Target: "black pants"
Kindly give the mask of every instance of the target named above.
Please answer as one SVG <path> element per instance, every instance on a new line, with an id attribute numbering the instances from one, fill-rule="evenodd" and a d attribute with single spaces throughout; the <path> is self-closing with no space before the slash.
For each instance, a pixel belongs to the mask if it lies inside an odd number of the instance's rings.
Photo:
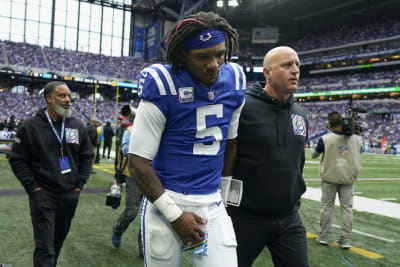
<path id="1" fill-rule="evenodd" d="M 306 233 L 305 229 L 297 210 L 285 217 L 277 218 L 278 217 L 269 218 L 249 217 L 237 212 L 230 212 L 234 227 L 238 243 L 237 251 L 238 253 L 238 267 L 251 267 L 254 261 L 263 249 L 267 247 L 271 254 L 274 266 L 283 267 L 303 267 L 308 266 L 307 245 Z"/>
<path id="2" fill-rule="evenodd" d="M 100 151 L 101 143 L 98 143 L 96 146 L 97 149 L 96 150 L 95 160 L 94 163 L 99 163 L 100 161 Z"/>
<path id="3" fill-rule="evenodd" d="M 56 266 L 58 256 L 59 256 L 63 243 L 69 231 L 72 219 L 73 218 L 78 201 L 80 193 L 73 190 L 65 193 L 54 193 L 43 189 L 38 191 L 34 192 L 29 195 L 29 199 L 35 244 L 35 248 L 33 257 L 34 267 L 51 267 Z"/>
<path id="4" fill-rule="evenodd" d="M 124 210 L 115 222 L 113 226 L 113 233 L 120 236 L 124 233 L 130 224 L 136 217 L 139 211 L 142 198 L 142 194 L 140 190 L 136 184 L 134 177 L 126 177 L 125 184 L 126 182 L 126 198 L 125 203 L 126 205 Z M 141 234 L 141 229 L 139 229 L 138 240 L 138 244 L 139 252 L 142 253 L 143 251 L 142 241 Z"/>
<path id="5" fill-rule="evenodd" d="M 106 149 L 107 151 L 108 159 L 110 158 L 110 154 L 112 142 L 108 142 L 104 141 L 103 146 L 103 159 L 105 156 Z"/>

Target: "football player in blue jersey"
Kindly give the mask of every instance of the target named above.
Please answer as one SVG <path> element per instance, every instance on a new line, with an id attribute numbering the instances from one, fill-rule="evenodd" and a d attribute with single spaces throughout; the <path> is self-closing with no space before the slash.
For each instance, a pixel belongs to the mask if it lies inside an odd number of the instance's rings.
<path id="1" fill-rule="evenodd" d="M 178 22 L 168 37 L 167 58 L 169 65 L 155 64 L 142 70 L 138 81 L 139 85 L 138 92 L 141 99 L 132 131 L 129 153 L 129 168 L 138 185 L 146 197 L 143 201 L 141 214 L 143 246 L 146 266 L 180 266 L 181 252 L 188 250 L 195 266 L 237 266 L 236 248 L 237 244 L 231 220 L 227 214 L 218 188 L 221 180 L 221 175 L 228 176 L 232 175 L 233 161 L 235 156 L 238 121 L 244 102 L 246 79 L 242 69 L 238 64 L 228 62 L 238 46 L 238 34 L 223 18 L 211 12 L 201 12 L 189 16 Z"/>

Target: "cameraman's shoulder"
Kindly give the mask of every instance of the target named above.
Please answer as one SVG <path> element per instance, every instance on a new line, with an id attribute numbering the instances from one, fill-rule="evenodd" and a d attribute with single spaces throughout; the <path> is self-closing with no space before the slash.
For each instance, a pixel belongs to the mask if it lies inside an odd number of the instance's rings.
<path id="1" fill-rule="evenodd" d="M 353 134 L 357 140 L 358 142 L 362 143 L 362 137 L 361 136 L 357 134 Z"/>

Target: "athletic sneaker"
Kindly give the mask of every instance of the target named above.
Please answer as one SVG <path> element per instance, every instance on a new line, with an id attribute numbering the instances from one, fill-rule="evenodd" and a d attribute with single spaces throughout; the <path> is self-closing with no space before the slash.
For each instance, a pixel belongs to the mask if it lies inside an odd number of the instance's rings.
<path id="1" fill-rule="evenodd" d="M 351 248 L 350 241 L 348 239 L 344 239 L 342 238 L 340 239 L 335 241 L 335 244 L 339 246 L 344 249 L 348 249 Z"/>
<path id="2" fill-rule="evenodd" d="M 121 236 L 119 236 L 114 233 L 113 232 L 112 238 L 112 242 L 115 247 L 118 248 L 121 246 Z"/>
<path id="3" fill-rule="evenodd" d="M 318 244 L 324 245 L 328 245 L 329 243 L 328 238 L 327 238 L 324 236 L 318 236 L 316 240 L 318 240 L 316 241 L 320 243 Z"/>

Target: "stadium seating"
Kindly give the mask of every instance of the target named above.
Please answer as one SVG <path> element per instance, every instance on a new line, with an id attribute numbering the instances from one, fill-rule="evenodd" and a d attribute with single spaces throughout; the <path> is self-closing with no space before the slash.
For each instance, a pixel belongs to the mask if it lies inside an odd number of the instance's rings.
<path id="1" fill-rule="evenodd" d="M 150 64 L 145 62 L 137 60 L 132 57 L 113 57 L 84 52 L 79 52 L 47 47 L 43 48 L 39 46 L 25 43 L 17 43 L 10 41 L 0 41 L 0 54 L 0 64 L 13 68 L 18 67 L 23 67 L 24 72 L 36 69 L 40 69 L 47 72 L 53 72 L 57 74 L 81 77 L 90 77 L 103 80 L 111 80 L 132 81 L 136 80 L 140 70 Z"/>

